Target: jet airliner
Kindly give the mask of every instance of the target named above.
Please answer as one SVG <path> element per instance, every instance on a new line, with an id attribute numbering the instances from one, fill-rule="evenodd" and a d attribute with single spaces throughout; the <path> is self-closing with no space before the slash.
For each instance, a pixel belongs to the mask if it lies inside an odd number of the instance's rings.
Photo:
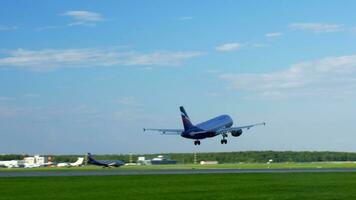
<path id="1" fill-rule="evenodd" d="M 228 115 L 222 115 L 201 123 L 194 125 L 191 122 L 183 106 L 180 107 L 182 121 L 184 129 L 162 129 L 148 128 L 144 128 L 143 131 L 157 131 L 163 134 L 172 135 L 179 135 L 185 138 L 192 139 L 194 140 L 194 145 L 200 145 L 200 140 L 207 138 L 216 137 L 214 136 L 222 135 L 221 144 L 227 144 L 227 139 L 229 132 L 232 136 L 237 137 L 241 135 L 244 129 L 249 129 L 253 127 L 261 125 L 265 125 L 265 122 L 242 126 L 232 127 L 233 123 L 232 118 Z"/>
<path id="2" fill-rule="evenodd" d="M 125 164 L 123 161 L 119 160 L 96 160 L 92 157 L 91 153 L 88 153 L 88 162 L 86 163 L 90 164 L 104 167 L 119 167 Z"/>
<path id="3" fill-rule="evenodd" d="M 84 157 L 78 157 L 77 161 L 76 161 L 72 163 L 66 162 L 59 163 L 58 162 L 57 167 L 75 167 L 82 166 L 84 162 Z"/>

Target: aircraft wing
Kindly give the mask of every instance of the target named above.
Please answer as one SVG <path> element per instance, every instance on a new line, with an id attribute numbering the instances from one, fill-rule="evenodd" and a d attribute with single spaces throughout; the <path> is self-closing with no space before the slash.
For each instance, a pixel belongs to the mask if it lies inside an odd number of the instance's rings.
<path id="1" fill-rule="evenodd" d="M 161 134 L 170 135 L 179 135 L 185 130 L 181 129 L 156 129 L 148 128 L 144 128 L 143 131 L 155 131 L 163 133 Z"/>
<path id="2" fill-rule="evenodd" d="M 118 161 L 114 161 L 112 162 L 107 164 L 108 166 L 119 167 L 125 164 L 124 162 Z"/>
<path id="3" fill-rule="evenodd" d="M 227 133 L 234 131 L 238 131 L 243 129 L 247 129 L 247 130 L 251 128 L 256 126 L 265 125 L 266 123 L 264 122 L 262 123 L 258 123 L 250 125 L 243 126 L 237 127 L 224 128 L 217 131 L 218 134 L 222 134 Z"/>
<path id="4" fill-rule="evenodd" d="M 111 166 L 117 166 L 117 163 L 115 162 L 111 162 L 113 163 L 109 163 L 106 165 Z"/>

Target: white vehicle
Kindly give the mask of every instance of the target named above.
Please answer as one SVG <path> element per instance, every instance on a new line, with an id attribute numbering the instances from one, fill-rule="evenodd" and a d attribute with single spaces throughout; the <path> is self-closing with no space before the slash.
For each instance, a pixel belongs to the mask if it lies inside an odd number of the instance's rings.
<path id="1" fill-rule="evenodd" d="M 19 164 L 17 160 L 13 160 L 9 161 L 0 161 L 0 167 L 14 168 L 18 168 L 19 166 Z"/>
<path id="2" fill-rule="evenodd" d="M 78 160 L 76 162 L 70 163 L 65 162 L 63 163 L 59 163 L 58 162 L 57 167 L 75 167 L 83 165 L 84 161 L 84 157 L 78 157 Z"/>

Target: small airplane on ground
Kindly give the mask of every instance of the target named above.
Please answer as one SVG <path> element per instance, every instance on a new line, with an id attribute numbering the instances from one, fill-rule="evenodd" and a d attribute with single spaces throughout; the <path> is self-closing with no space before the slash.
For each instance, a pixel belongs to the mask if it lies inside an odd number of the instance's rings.
<path id="1" fill-rule="evenodd" d="M 78 157 L 77 161 L 72 163 L 65 162 L 61 163 L 59 163 L 58 162 L 57 167 L 75 167 L 83 165 L 84 161 L 84 158 L 82 157 Z"/>
<path id="2" fill-rule="evenodd" d="M 237 137 L 241 135 L 244 129 L 249 129 L 255 126 L 265 125 L 265 122 L 242 126 L 232 127 L 233 123 L 232 118 L 228 115 L 222 115 L 196 125 L 192 124 L 182 105 L 180 108 L 183 125 L 185 129 L 164 129 L 144 128 L 143 131 L 157 131 L 163 134 L 172 135 L 179 135 L 185 138 L 192 139 L 194 140 L 194 145 L 200 145 L 200 140 L 203 139 L 217 136 L 218 135 L 222 135 L 221 144 L 227 144 L 227 140 L 224 138 L 228 137 L 228 133 L 231 133 L 232 136 Z"/>
<path id="3" fill-rule="evenodd" d="M 88 162 L 86 163 L 99 166 L 108 167 L 119 167 L 125 164 L 123 161 L 119 160 L 95 160 L 89 152 L 88 155 Z"/>

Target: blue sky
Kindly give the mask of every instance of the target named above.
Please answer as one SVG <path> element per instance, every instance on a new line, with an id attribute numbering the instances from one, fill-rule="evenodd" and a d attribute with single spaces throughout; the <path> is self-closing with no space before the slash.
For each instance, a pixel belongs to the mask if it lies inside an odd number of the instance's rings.
<path id="1" fill-rule="evenodd" d="M 49 154 L 72 153 L 134 153 L 231 151 L 254 150 L 311 150 L 356 151 L 355 123 L 356 55 L 356 16 L 353 9 L 356 5 L 353 1 L 314 1 L 287 1 L 112 1 L 1 1 L 0 13 L 0 153 L 44 153 Z M 173 128 L 182 128 L 178 109 L 179 105 L 184 105 L 193 122 L 199 122 L 223 113 L 229 114 L 237 125 L 266 121 L 268 126 L 248 130 L 239 138 L 229 138 L 228 145 L 221 145 L 219 137 L 202 141 L 199 147 L 193 145 L 193 141 L 173 136 L 143 133 L 142 127 Z"/>

